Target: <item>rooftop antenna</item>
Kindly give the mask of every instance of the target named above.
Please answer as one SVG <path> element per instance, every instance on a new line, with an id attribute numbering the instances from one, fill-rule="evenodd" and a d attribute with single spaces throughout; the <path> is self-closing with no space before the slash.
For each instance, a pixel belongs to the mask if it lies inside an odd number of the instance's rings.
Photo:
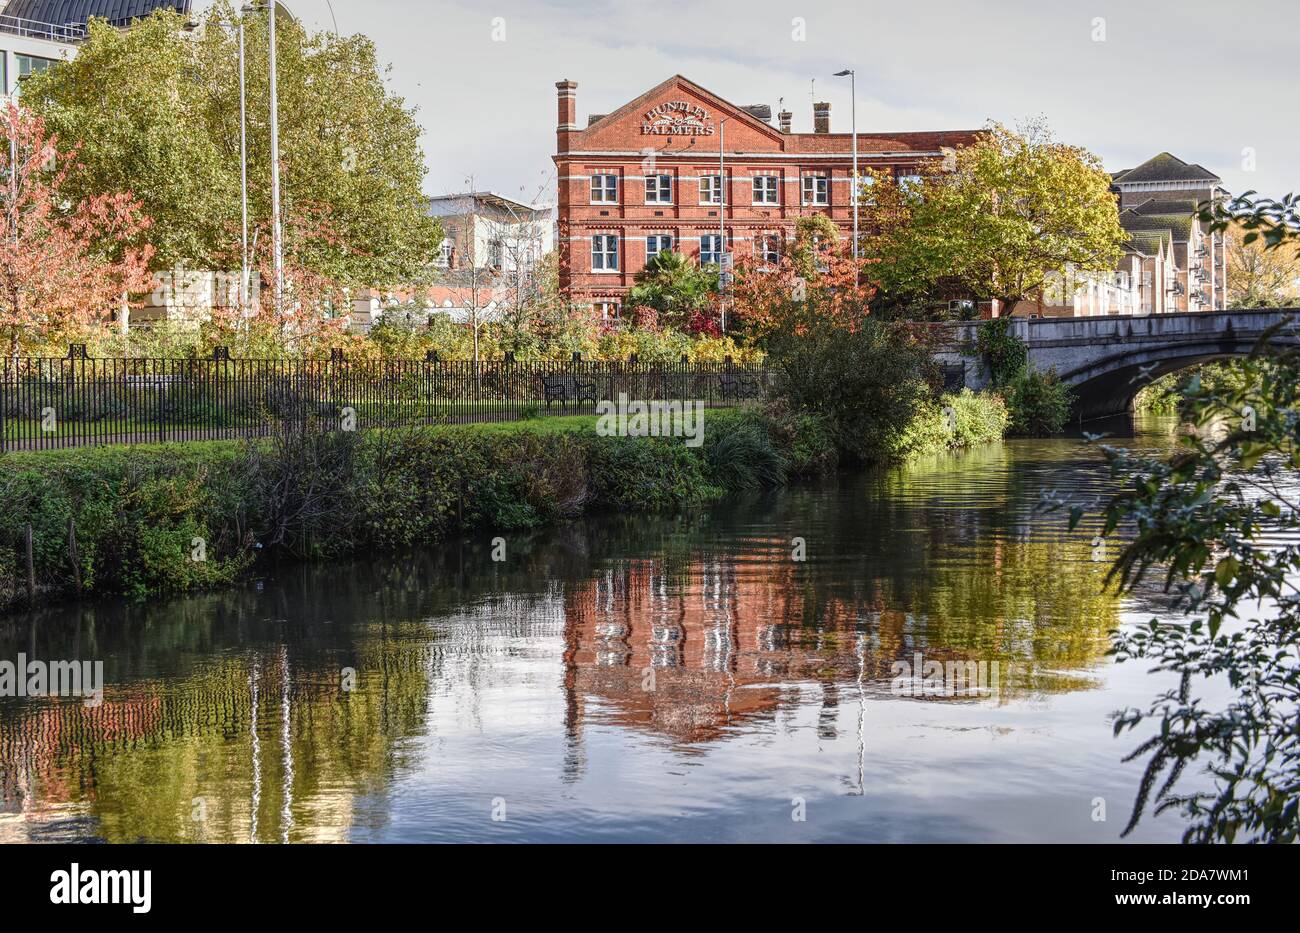
<path id="1" fill-rule="evenodd" d="M 815 111 L 816 100 L 815 87 L 815 77 L 810 82 L 810 97 Z"/>

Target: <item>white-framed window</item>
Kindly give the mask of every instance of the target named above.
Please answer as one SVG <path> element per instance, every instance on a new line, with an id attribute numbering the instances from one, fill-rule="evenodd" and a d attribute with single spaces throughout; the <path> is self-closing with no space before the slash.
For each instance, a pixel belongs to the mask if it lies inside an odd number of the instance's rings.
<path id="1" fill-rule="evenodd" d="M 721 264 L 722 238 L 720 234 L 702 234 L 700 238 L 700 265 Z"/>
<path id="2" fill-rule="evenodd" d="M 905 193 L 919 192 L 923 184 L 923 178 L 920 174 L 908 173 L 902 174 L 900 173 L 897 178 L 898 187 Z"/>
<path id="3" fill-rule="evenodd" d="M 667 174 L 646 175 L 645 184 L 645 200 L 647 204 L 672 204 L 672 176 Z"/>
<path id="4" fill-rule="evenodd" d="M 499 269 L 503 267 L 504 259 L 504 244 L 502 240 L 498 238 L 494 238 L 489 243 L 489 258 L 488 263 L 489 267 Z"/>
<path id="5" fill-rule="evenodd" d="M 617 320 L 620 316 L 620 304 L 616 301 L 605 300 L 592 303 L 594 308 L 601 320 Z"/>
<path id="6" fill-rule="evenodd" d="M 753 176 L 753 204 L 759 204 L 776 205 L 780 203 L 779 188 L 779 177 L 774 175 Z"/>
<path id="7" fill-rule="evenodd" d="M 454 241 L 449 237 L 444 237 L 439 246 L 438 252 L 435 258 L 435 264 L 440 267 L 445 268 L 450 267 L 451 262 L 454 249 Z"/>
<path id="8" fill-rule="evenodd" d="M 760 259 L 765 265 L 774 266 L 780 262 L 782 239 L 780 233 L 767 233 L 759 236 L 756 243 L 756 252 Z"/>
<path id="9" fill-rule="evenodd" d="M 594 174 L 591 178 L 591 203 L 617 203 L 618 195 L 617 174 Z"/>
<path id="10" fill-rule="evenodd" d="M 722 204 L 722 198 L 721 175 L 699 175 L 700 204 Z"/>
<path id="11" fill-rule="evenodd" d="M 646 237 L 646 259 L 648 261 L 661 252 L 671 252 L 673 249 L 673 239 L 671 235 L 667 234 L 653 234 Z"/>
<path id="12" fill-rule="evenodd" d="M 876 183 L 876 178 L 871 175 L 859 176 L 858 204 L 870 206 L 875 204 L 875 200 L 874 187 Z"/>
<path id="13" fill-rule="evenodd" d="M 802 204 L 807 205 L 829 205 L 829 177 L 823 173 L 805 173 L 802 177 Z"/>
<path id="14" fill-rule="evenodd" d="M 618 236 L 611 234 L 597 234 L 592 236 L 592 271 L 617 271 L 619 267 L 619 253 Z"/>

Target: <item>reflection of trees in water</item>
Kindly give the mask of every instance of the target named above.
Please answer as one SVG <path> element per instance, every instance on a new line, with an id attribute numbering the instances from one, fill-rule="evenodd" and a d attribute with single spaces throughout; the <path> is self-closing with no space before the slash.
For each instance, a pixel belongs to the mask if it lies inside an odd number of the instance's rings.
<path id="1" fill-rule="evenodd" d="M 823 488 L 739 499 L 684 517 L 616 515 L 530 534 L 511 533 L 506 563 L 491 561 L 491 533 L 424 553 L 280 572 L 262 588 L 189 598 L 150 608 L 102 604 L 46 613 L 29 626 L 0 633 L 0 657 L 105 658 L 109 689 L 99 711 L 70 702 L 0 703 L 0 781 L 5 809 L 18 812 L 76 802 L 95 819 L 94 833 L 111 840 L 259 840 L 339 838 L 383 825 L 391 775 L 411 766 L 406 738 L 425 732 L 434 704 L 454 703 L 480 729 L 478 703 L 518 669 L 497 662 L 512 645 L 548 643 L 560 647 L 568 779 L 583 773 L 583 726 L 596 721 L 641 730 L 689 746 L 721 740 L 747 722 L 789 728 L 798 707 L 815 706 L 819 737 L 834 740 L 844 705 L 857 704 L 860 733 L 865 700 L 888 694 L 896 661 L 995 661 L 1009 665 L 990 700 L 1080 688 L 1107 647 L 1106 632 L 1117 623 L 1118 602 L 1099 587 L 1104 565 L 1090 561 L 1087 535 L 1066 533 L 1062 519 L 1033 516 L 1036 486 L 1088 485 L 1074 462 L 1019 470 L 996 447 L 975 461 L 939 462 Z M 338 682 L 344 666 L 357 669 L 358 689 L 344 696 Z M 790 560 L 793 537 L 807 539 L 808 562 Z M 191 821 L 195 797 L 206 802 L 207 821 Z M 970 696 L 922 696 L 923 701 L 970 702 Z"/>
<path id="2" fill-rule="evenodd" d="M 396 740 L 421 732 L 426 718 L 430 682 L 437 665 L 419 623 L 382 621 L 360 626 L 321 626 L 300 638 L 283 639 L 285 624 L 264 613 L 268 605 L 251 592 L 181 601 L 168 608 L 99 607 L 71 624 L 97 631 L 96 645 L 107 657 L 105 702 L 92 709 L 78 700 L 38 700 L 0 705 L 0 790 L 5 811 L 28 814 L 28 833 L 71 812 L 85 811 L 94 819 L 89 833 L 109 841 L 266 841 L 344 838 L 352 827 L 376 826 L 388 818 L 383 797 L 397 762 Z M 77 634 L 65 633 L 63 644 L 51 626 L 36 637 L 40 657 L 65 657 Z M 197 601 L 210 624 L 200 633 L 182 631 Z M 346 693 L 340 688 L 343 667 L 357 670 L 357 689 Z M 204 646 L 200 654 L 174 649 L 177 642 Z M 305 608 L 314 604 L 307 591 L 299 590 Z M 6 640 L 0 657 L 14 657 Z"/>

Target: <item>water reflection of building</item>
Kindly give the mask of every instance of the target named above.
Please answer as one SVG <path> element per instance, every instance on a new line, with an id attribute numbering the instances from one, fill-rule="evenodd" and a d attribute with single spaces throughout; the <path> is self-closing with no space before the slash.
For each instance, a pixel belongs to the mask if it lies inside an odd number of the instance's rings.
<path id="1" fill-rule="evenodd" d="M 822 692 L 823 728 L 833 738 L 834 710 L 845 685 L 859 685 L 876 694 L 888 691 L 893 661 L 910 657 L 919 644 L 917 620 L 906 613 L 824 596 L 801 580 L 801 567 L 792 562 L 742 563 L 703 559 L 671 577 L 657 561 L 631 561 L 567 591 L 565 686 L 569 696 L 571 729 L 577 730 L 582 722 L 606 722 L 645 729 L 681 743 L 707 742 L 721 738 L 742 721 L 773 718 L 790 692 L 813 684 Z M 970 652 L 940 644 L 926 644 L 926 659 L 943 661 L 968 657 Z"/>

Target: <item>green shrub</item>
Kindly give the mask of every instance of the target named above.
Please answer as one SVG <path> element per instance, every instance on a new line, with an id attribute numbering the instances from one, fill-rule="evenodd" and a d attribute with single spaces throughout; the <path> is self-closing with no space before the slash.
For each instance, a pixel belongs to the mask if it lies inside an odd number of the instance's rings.
<path id="1" fill-rule="evenodd" d="M 787 460 L 777 446 L 767 425 L 761 417 L 754 413 L 745 413 L 738 417 L 706 418 L 706 431 L 702 450 L 713 485 L 729 491 L 776 487 L 785 484 L 788 470 Z"/>
<path id="2" fill-rule="evenodd" d="M 594 435 L 586 440 L 593 502 L 602 507 L 621 509 L 665 509 L 717 496 L 723 490 L 710 484 L 705 475 L 705 461 L 677 439 L 605 438 Z"/>
<path id="3" fill-rule="evenodd" d="M 778 336 L 772 343 L 769 358 L 773 376 L 772 394 L 795 413 L 820 417 L 842 451 L 863 462 L 889 459 L 903 451 L 903 435 L 918 409 L 931 394 L 923 372 L 930 361 L 928 351 L 916 341 L 908 327 L 867 319 L 850 328 L 825 322 L 807 330 Z"/>
<path id="4" fill-rule="evenodd" d="M 234 446 L 197 445 L 185 447 L 178 445 L 135 450 L 111 448 L 6 457 L 0 476 L 0 491 L 6 506 L 0 519 L 0 605 L 18 598 L 23 587 L 19 542 L 26 524 L 32 524 L 34 561 L 39 589 L 55 592 L 72 588 L 75 579 L 69 549 L 69 520 L 74 520 L 82 586 L 90 592 L 139 596 L 157 592 L 170 592 L 233 581 L 252 561 L 239 539 L 237 492 L 229 474 Z"/>
<path id="5" fill-rule="evenodd" d="M 86 592 L 141 596 L 223 584 L 246 572 L 256 556 L 315 560 L 362 550 L 383 552 L 425 545 L 468 530 L 520 531 L 596 508 L 628 511 L 677 508 L 734 491 L 784 483 L 792 443 L 805 464 L 826 457 L 828 433 L 815 416 L 799 415 L 783 429 L 758 412 L 706 412 L 704 446 L 690 449 L 681 438 L 616 438 L 597 435 L 594 422 L 567 430 L 453 428 L 381 430 L 361 433 L 316 430 L 300 423 L 285 423 L 271 437 L 255 441 L 94 449 L 7 456 L 0 460 L 0 488 L 6 507 L 0 518 L 0 606 L 22 599 L 24 583 L 18 544 L 24 525 L 32 523 L 38 583 L 43 593 L 70 592 L 74 578 L 67 542 L 68 519 L 76 520 L 82 582 Z M 195 539 L 202 539 L 204 560 L 195 560 Z"/>
<path id="6" fill-rule="evenodd" d="M 1180 372 L 1168 374 L 1151 382 L 1139 391 L 1134 402 L 1135 411 L 1167 415 L 1184 413 L 1184 399 L 1194 379 L 1198 380 L 1201 387 L 1214 393 L 1225 394 L 1244 391 L 1247 368 L 1243 359 L 1212 362 Z M 1266 360 L 1262 368 L 1266 373 L 1275 367 Z"/>
<path id="7" fill-rule="evenodd" d="M 1001 317 L 988 320 L 980 326 L 976 339 L 976 349 L 984 358 L 992 385 L 999 387 L 1010 385 L 1028 366 L 1028 349 L 1025 343 L 1010 332 L 1012 317 Z"/>
<path id="8" fill-rule="evenodd" d="M 902 446 L 905 457 L 938 452 L 947 449 L 965 448 L 1000 440 L 1008 428 L 1010 417 L 1006 405 L 1000 396 L 992 393 L 976 394 L 967 388 L 958 393 L 944 395 L 936 400 L 927 400 L 920 405 L 913 420 L 906 429 Z"/>
<path id="9" fill-rule="evenodd" d="M 1178 413 L 1181 396 L 1179 375 L 1171 373 L 1150 382 L 1137 393 L 1134 402 L 1134 411 L 1163 415 Z"/>
<path id="10" fill-rule="evenodd" d="M 825 417 L 814 413 L 793 411 L 783 399 L 773 399 L 764 410 L 764 421 L 766 429 L 786 461 L 788 476 L 814 476 L 828 474 L 838 466 L 839 452 L 834 435 Z"/>
<path id="11" fill-rule="evenodd" d="M 1025 436 L 1044 436 L 1060 433 L 1068 422 L 1073 402 L 1073 392 L 1069 386 L 1059 381 L 1054 370 L 1046 372 L 1025 371 L 1013 380 L 1006 390 L 1006 402 L 1011 414 L 1010 433 Z"/>

